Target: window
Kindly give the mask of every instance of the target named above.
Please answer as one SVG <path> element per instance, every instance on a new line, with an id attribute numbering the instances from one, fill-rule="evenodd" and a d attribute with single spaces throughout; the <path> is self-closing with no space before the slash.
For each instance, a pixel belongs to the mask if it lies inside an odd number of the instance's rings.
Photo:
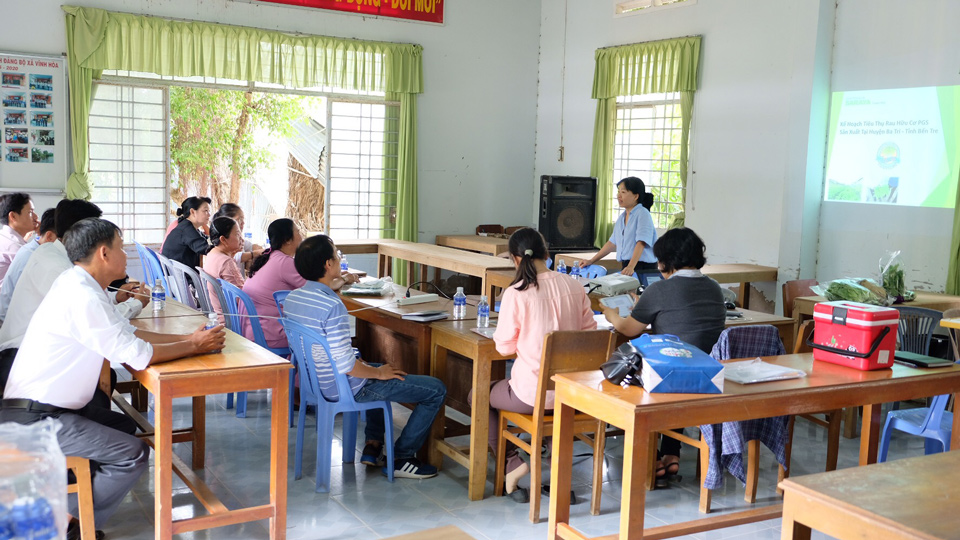
<path id="1" fill-rule="evenodd" d="M 108 84 L 97 85 L 90 115 L 89 141 L 90 153 L 90 174 L 94 187 L 92 201 L 103 210 L 105 218 L 121 227 L 126 242 L 138 241 L 145 244 L 158 244 L 162 242 L 167 222 L 168 187 L 167 172 L 168 111 L 167 91 L 163 88 Z"/>
<path id="2" fill-rule="evenodd" d="M 330 234 L 337 239 L 376 238 L 389 238 L 394 236 L 396 221 L 396 192 L 399 106 L 392 104 L 330 100 L 328 105 L 330 158 L 328 179 L 329 193 L 328 221 Z"/>
<path id="3" fill-rule="evenodd" d="M 656 227 L 666 227 L 670 217 L 683 210 L 684 193 L 680 178 L 681 113 L 678 94 L 659 94 L 617 98 L 617 114 L 614 155 L 614 171 L 613 178 L 615 183 L 624 177 L 635 176 L 643 180 L 648 192 L 653 194 L 655 200 L 651 212 Z M 616 189 L 613 190 L 612 220 L 616 220 L 620 210 L 616 202 Z"/>

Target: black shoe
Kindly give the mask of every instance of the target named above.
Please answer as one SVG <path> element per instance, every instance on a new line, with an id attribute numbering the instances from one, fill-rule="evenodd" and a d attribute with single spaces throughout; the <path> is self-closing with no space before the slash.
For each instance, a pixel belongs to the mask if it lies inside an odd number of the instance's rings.
<path id="1" fill-rule="evenodd" d="M 416 458 L 395 459 L 394 466 L 394 478 L 401 478 L 422 479 L 434 477 L 438 474 L 437 468 L 431 465 L 422 463 Z M 383 472 L 386 476 L 387 471 L 384 466 Z"/>
<path id="2" fill-rule="evenodd" d="M 365 465 L 372 466 L 377 466 L 381 467 L 385 465 L 385 459 L 383 445 L 378 445 L 370 443 L 367 443 L 363 449 L 360 462 Z"/>
<path id="3" fill-rule="evenodd" d="M 81 533 L 79 521 L 72 518 L 68 525 L 66 537 L 66 540 L 81 540 Z M 95 530 L 95 540 L 104 540 L 106 534 L 101 530 Z"/>

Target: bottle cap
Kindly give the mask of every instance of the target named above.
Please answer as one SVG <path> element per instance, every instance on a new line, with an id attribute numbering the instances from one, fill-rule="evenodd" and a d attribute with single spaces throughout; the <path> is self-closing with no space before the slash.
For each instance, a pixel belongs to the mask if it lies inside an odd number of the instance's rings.
<path id="1" fill-rule="evenodd" d="M 155 282 L 155 286 L 158 286 L 162 285 L 162 279 L 160 278 L 156 278 Z"/>
<path id="2" fill-rule="evenodd" d="M 480 300 L 482 302 L 487 302 L 488 300 L 487 296 L 485 295 L 481 295 Z"/>
<path id="3" fill-rule="evenodd" d="M 457 287 L 457 288 L 456 292 L 459 293 L 463 293 L 463 287 Z"/>

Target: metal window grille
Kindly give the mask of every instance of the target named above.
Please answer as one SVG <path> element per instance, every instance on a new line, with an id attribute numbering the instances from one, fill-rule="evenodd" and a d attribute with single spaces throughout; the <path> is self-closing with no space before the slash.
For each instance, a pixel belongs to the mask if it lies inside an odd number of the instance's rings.
<path id="1" fill-rule="evenodd" d="M 91 200 L 103 210 L 105 218 L 121 227 L 126 242 L 138 241 L 145 244 L 158 244 L 162 242 L 167 223 L 168 192 L 168 101 L 166 88 L 108 84 L 99 84 L 91 110 L 89 131 L 90 173 L 94 188 Z"/>
<path id="2" fill-rule="evenodd" d="M 398 127 L 399 107 L 393 104 L 329 100 L 328 105 L 328 131 L 330 155 L 327 177 L 329 192 L 327 213 L 330 234 L 336 238 L 392 238 L 395 232 L 396 216 Z"/>
<path id="3" fill-rule="evenodd" d="M 678 94 L 661 94 L 657 95 L 618 97 L 616 129 L 614 145 L 614 184 L 624 177 L 635 176 L 643 180 L 648 192 L 653 194 L 655 200 L 651 212 L 656 227 L 666 227 L 670 216 L 683 210 L 684 189 L 680 180 L 681 114 Z M 616 220 L 620 210 L 616 200 L 617 187 L 613 188 L 612 220 Z"/>

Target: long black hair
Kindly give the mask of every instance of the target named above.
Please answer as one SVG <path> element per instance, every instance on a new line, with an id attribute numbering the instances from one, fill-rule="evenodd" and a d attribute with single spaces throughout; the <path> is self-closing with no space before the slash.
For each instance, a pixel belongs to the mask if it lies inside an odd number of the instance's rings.
<path id="1" fill-rule="evenodd" d="M 518 265 L 516 275 L 510 286 L 520 283 L 516 290 L 523 291 L 531 285 L 538 289 L 537 270 L 533 261 L 547 259 L 548 253 L 545 240 L 540 232 L 527 226 L 514 232 L 509 239 L 508 248 L 511 255 L 522 258 Z"/>
<path id="2" fill-rule="evenodd" d="M 642 180 L 632 176 L 624 178 L 619 182 L 617 184 L 618 187 L 622 185 L 626 190 L 639 196 L 637 202 L 649 211 L 654 202 L 653 194 L 645 192 L 645 186 Z"/>
<path id="3" fill-rule="evenodd" d="M 210 232 L 210 239 L 214 247 L 215 246 L 219 246 L 221 242 L 221 237 L 229 237 L 238 225 L 236 221 L 229 217 L 221 216 L 223 217 L 218 217 L 213 220 Z"/>
<path id="4" fill-rule="evenodd" d="M 274 250 L 278 250 L 287 242 L 293 238 L 295 229 L 294 222 L 288 218 L 281 218 L 273 221 L 268 227 L 267 233 L 271 248 L 267 249 L 253 261 L 249 273 L 251 277 L 261 268 L 267 263 Z"/>
<path id="5" fill-rule="evenodd" d="M 212 202 L 211 198 L 207 197 L 201 197 L 193 196 L 185 199 L 181 205 L 181 207 L 177 209 L 178 222 L 181 222 L 186 219 L 189 218 L 191 210 L 199 211 L 204 203 L 211 204 Z"/>

